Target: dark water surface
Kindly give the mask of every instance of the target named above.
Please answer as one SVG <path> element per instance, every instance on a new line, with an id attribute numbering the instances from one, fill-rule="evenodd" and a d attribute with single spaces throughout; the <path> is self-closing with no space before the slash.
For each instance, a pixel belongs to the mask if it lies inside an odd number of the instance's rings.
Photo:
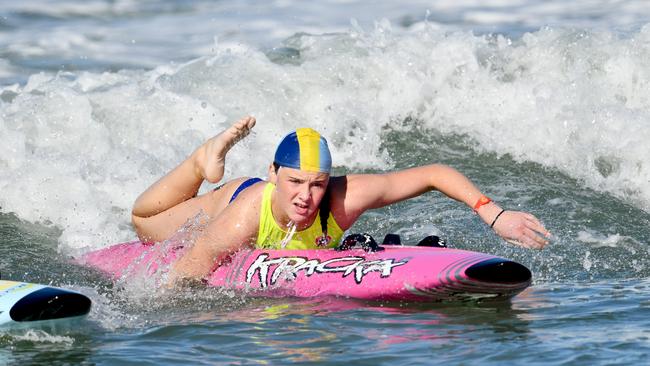
<path id="1" fill-rule="evenodd" d="M 423 305 L 390 303 L 367 303 L 346 299 L 256 299 L 212 289 L 189 289 L 175 295 L 139 288 L 116 288 L 91 271 L 71 264 L 56 248 L 57 231 L 39 225 L 26 223 L 4 213 L 0 218 L 2 277 L 71 287 L 90 295 L 95 305 L 87 320 L 68 329 L 2 330 L 0 356 L 10 363 L 23 364 L 56 362 L 90 364 L 270 364 L 297 363 L 339 364 L 353 361 L 359 364 L 420 364 L 441 363 L 464 364 L 543 363 L 566 364 L 624 364 L 648 362 L 650 351 L 650 283 L 648 279 L 648 214 L 610 196 L 581 188 L 576 181 L 535 164 L 515 162 L 508 157 L 475 153 L 465 137 L 446 137 L 432 132 L 417 139 L 412 134 L 388 133 L 384 138 L 387 151 L 404 151 L 406 144 L 420 143 L 430 147 L 430 155 L 405 156 L 397 166 L 428 159 L 453 165 L 474 178 L 476 182 L 506 206 L 530 210 L 540 217 L 554 234 L 554 241 L 542 252 L 523 250 L 500 242 L 471 212 L 435 193 L 366 215 L 354 228 L 359 231 L 398 232 L 409 242 L 433 232 L 446 237 L 453 247 L 493 253 L 515 259 L 528 266 L 535 273 L 533 286 L 509 302 L 458 302 Z M 608 239 L 598 238 L 609 233 L 625 233 Z"/>
<path id="2" fill-rule="evenodd" d="M 50 284 L 78 290 L 93 299 L 93 308 L 85 321 L 22 329 L 0 329 L 0 364 L 142 365 L 309 364 L 328 365 L 529 364 L 606 365 L 650 364 L 650 119 L 650 24 L 650 9 L 643 0 L 478 2 L 474 1 L 364 1 L 182 1 L 176 0 L 124 1 L 30 0 L 0 4 L 0 274 L 3 279 Z M 94 271 L 75 265 L 69 257 L 133 237 L 128 214 L 136 196 L 205 140 L 244 114 L 254 114 L 259 121 L 253 133 L 231 151 L 226 176 L 264 175 L 276 142 L 289 130 L 309 125 L 329 137 L 337 173 L 383 171 L 439 162 L 458 168 L 504 208 L 532 212 L 554 235 L 544 251 L 525 250 L 504 243 L 467 208 L 434 192 L 364 215 L 351 230 L 381 237 L 388 232 L 400 234 L 404 243 L 415 243 L 431 233 L 445 238 L 451 247 L 500 255 L 526 265 L 534 273 L 531 287 L 508 302 L 458 302 L 425 304 L 371 303 L 342 299 L 259 299 L 216 289 L 190 288 L 173 292 L 143 283 L 112 284 Z"/>

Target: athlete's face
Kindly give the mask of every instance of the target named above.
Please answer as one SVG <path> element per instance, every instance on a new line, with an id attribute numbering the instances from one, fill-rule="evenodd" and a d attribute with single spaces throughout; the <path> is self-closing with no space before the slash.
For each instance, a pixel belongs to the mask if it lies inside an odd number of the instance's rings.
<path id="1" fill-rule="evenodd" d="M 281 167 L 276 174 L 272 166 L 269 177 L 271 182 L 277 185 L 272 202 L 272 207 L 275 218 L 279 224 L 286 224 L 290 221 L 296 224 L 299 230 L 304 229 L 312 223 L 318 211 L 318 207 L 325 193 L 329 179 L 329 174 L 325 173 L 313 172 L 304 171 L 285 167 Z"/>

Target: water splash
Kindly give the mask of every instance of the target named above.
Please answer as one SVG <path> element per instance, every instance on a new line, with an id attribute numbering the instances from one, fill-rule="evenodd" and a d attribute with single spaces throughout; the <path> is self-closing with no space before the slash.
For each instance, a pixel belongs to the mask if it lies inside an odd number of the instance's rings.
<path id="1" fill-rule="evenodd" d="M 320 130 L 329 139 L 335 163 L 343 170 L 389 169 L 410 153 L 417 140 L 390 155 L 384 146 L 387 134 L 393 131 L 470 137 L 467 141 L 476 151 L 510 155 L 520 162 L 535 162 L 579 180 L 584 186 L 604 191 L 646 210 L 650 207 L 650 165 L 641 158 L 650 155 L 646 124 L 650 102 L 645 91 L 650 83 L 645 62 L 649 54 L 650 26 L 623 36 L 609 31 L 591 31 L 548 27 L 516 39 L 490 35 L 478 36 L 464 32 L 449 33 L 432 26 L 420 27 L 404 34 L 394 34 L 388 22 L 378 22 L 374 30 L 317 36 L 301 33 L 285 41 L 297 63 L 272 62 L 264 52 L 245 45 L 217 45 L 214 54 L 174 67 L 166 66 L 150 71 L 125 71 L 99 74 L 88 72 L 32 75 L 26 85 L 7 87 L 0 92 L 0 138 L 10 142 L 0 147 L 1 209 L 29 221 L 53 225 L 63 230 L 59 241 L 64 249 L 89 250 L 135 237 L 129 223 L 129 210 L 137 194 L 186 157 L 195 147 L 242 115 L 253 114 L 260 120 L 254 134 L 231 151 L 225 176 L 264 175 L 275 144 L 286 131 L 306 124 Z"/>

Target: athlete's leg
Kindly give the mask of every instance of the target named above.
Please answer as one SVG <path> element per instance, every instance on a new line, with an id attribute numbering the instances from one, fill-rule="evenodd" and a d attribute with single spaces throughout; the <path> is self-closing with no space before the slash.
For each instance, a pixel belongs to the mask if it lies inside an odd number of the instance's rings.
<path id="1" fill-rule="evenodd" d="M 243 177 L 231 180 L 218 189 L 187 200 L 153 216 L 145 217 L 132 216 L 132 221 L 137 234 L 140 240 L 144 242 L 158 242 L 169 238 L 181 228 L 189 219 L 193 218 L 200 212 L 206 215 L 205 218 L 210 219 L 216 217 L 227 205 L 233 193 L 247 177 Z"/>
<path id="2" fill-rule="evenodd" d="M 152 226 L 147 225 L 147 219 L 161 214 L 176 206 L 189 200 L 195 196 L 203 180 L 215 183 L 221 180 L 223 176 L 226 154 L 233 145 L 248 134 L 257 121 L 252 117 L 245 117 L 218 135 L 210 139 L 202 145 L 187 159 L 141 194 L 135 202 L 132 212 L 132 220 L 139 238 L 151 238 L 158 237 L 154 231 L 162 226 L 157 224 Z M 183 223 L 190 217 L 195 216 L 199 209 L 208 208 L 213 195 L 207 195 L 207 198 L 197 199 L 195 203 L 184 205 L 182 210 L 175 210 L 166 215 L 162 215 L 155 221 L 164 226 L 165 220 L 172 220 L 176 222 L 180 218 L 175 218 L 176 214 L 180 214 Z M 175 226 L 174 231 L 178 228 L 169 221 L 170 226 Z M 197 209 L 188 216 L 183 215 Z"/>

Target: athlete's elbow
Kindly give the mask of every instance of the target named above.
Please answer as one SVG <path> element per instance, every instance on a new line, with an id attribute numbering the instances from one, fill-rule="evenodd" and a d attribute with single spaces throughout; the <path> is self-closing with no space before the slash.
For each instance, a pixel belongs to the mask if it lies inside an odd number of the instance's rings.
<path id="1" fill-rule="evenodd" d="M 442 164 L 433 164 L 429 166 L 429 170 L 427 174 L 432 189 L 439 189 L 440 185 L 444 185 L 448 181 L 453 180 L 460 176 L 464 177 L 462 173 L 450 166 Z"/>
<path id="2" fill-rule="evenodd" d="M 444 164 L 436 163 L 428 166 L 431 172 L 437 175 L 443 175 L 450 172 L 455 172 L 456 170 L 452 167 Z"/>

